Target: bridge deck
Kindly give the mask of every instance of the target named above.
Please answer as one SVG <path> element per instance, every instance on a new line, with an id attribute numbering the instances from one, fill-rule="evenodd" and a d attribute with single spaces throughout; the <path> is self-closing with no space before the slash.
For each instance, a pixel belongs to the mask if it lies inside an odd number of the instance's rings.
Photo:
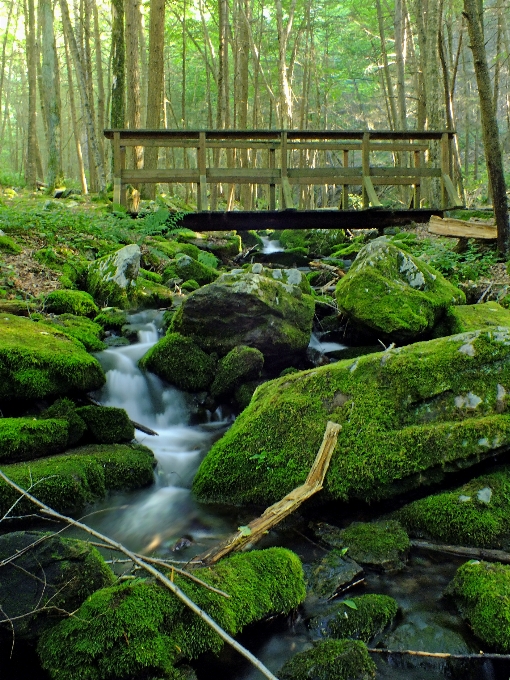
<path id="1" fill-rule="evenodd" d="M 413 208 L 420 209 L 423 181 L 438 181 L 441 187 L 441 205 L 437 207 L 440 211 L 461 205 L 451 178 L 453 131 L 389 131 L 231 130 L 105 130 L 104 135 L 113 142 L 114 174 L 114 202 L 126 205 L 126 189 L 128 184 L 157 183 L 196 185 L 197 214 L 206 213 L 205 217 L 186 217 L 186 223 L 237 223 L 239 217 L 226 217 L 235 211 L 251 223 L 264 214 L 264 224 L 301 224 L 317 219 L 323 224 L 358 228 L 362 221 L 372 219 L 366 212 L 370 207 L 384 209 L 376 187 L 399 186 Z M 165 149 L 165 167 L 126 168 L 126 150 L 135 147 Z M 375 218 L 379 224 L 386 219 L 395 224 L 401 211 L 401 219 L 410 220 L 409 210 L 381 210 Z M 363 209 L 359 216 L 352 208 L 352 187 L 357 187 Z M 432 144 L 439 145 L 438 166 L 430 166 L 427 160 Z M 218 212 L 218 197 L 222 192 L 226 202 L 227 212 Z M 268 209 L 252 212 L 254 202 Z M 321 210 L 311 210 L 320 195 Z M 291 217 L 289 211 L 299 208 L 298 213 Z"/>

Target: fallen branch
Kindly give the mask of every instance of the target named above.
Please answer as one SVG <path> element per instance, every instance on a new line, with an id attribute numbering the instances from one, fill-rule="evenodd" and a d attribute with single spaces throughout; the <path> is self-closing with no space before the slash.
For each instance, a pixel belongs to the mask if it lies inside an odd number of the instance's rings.
<path id="1" fill-rule="evenodd" d="M 444 659 L 454 659 L 465 660 L 470 659 L 474 660 L 479 659 L 481 660 L 486 659 L 496 659 L 506 660 L 510 659 L 510 654 L 485 653 L 475 654 L 460 654 L 438 653 L 410 650 L 393 650 L 374 648 L 368 648 L 368 652 L 373 653 L 393 655 L 404 655 L 435 658 Z"/>
<path id="2" fill-rule="evenodd" d="M 411 546 L 417 548 L 426 549 L 431 551 L 468 557 L 472 558 L 481 559 L 488 561 L 496 561 L 505 564 L 510 564 L 510 553 L 501 550 L 491 549 L 484 549 L 453 545 L 437 544 L 422 540 L 411 540 Z"/>
<path id="3" fill-rule="evenodd" d="M 173 582 L 153 566 L 122 545 L 82 523 L 59 513 L 43 503 L 13 482 L 0 469 L 0 477 L 10 486 L 40 508 L 42 513 L 58 519 L 70 525 L 74 526 L 99 539 L 103 542 L 123 553 L 135 563 L 153 576 L 173 593 L 208 625 L 225 641 L 255 666 L 263 675 L 271 680 L 278 680 L 258 659 L 221 628 L 210 616 L 197 605 Z"/>
<path id="4" fill-rule="evenodd" d="M 292 491 L 279 501 L 265 510 L 263 514 L 218 545 L 191 560 L 192 564 L 200 563 L 204 565 L 211 565 L 231 552 L 249 549 L 257 542 L 273 527 L 297 509 L 303 502 L 322 489 L 324 480 L 337 440 L 341 425 L 328 421 L 321 446 L 304 484 Z"/>

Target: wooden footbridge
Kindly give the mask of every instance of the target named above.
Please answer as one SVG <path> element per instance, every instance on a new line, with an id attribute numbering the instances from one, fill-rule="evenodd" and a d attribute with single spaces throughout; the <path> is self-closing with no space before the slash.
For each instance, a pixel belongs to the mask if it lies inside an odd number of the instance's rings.
<path id="1" fill-rule="evenodd" d="M 208 130 L 136 130 L 122 129 L 103 132 L 113 145 L 114 202 L 126 205 L 126 190 L 129 185 L 160 183 L 193 185 L 196 191 L 197 212 L 186 214 L 184 222 L 187 227 L 199 231 L 305 228 L 381 228 L 391 225 L 428 221 L 431 215 L 442 215 L 445 210 L 462 206 L 451 178 L 453 131 L 412 131 Z M 134 147 L 165 149 L 157 169 L 135 169 L 126 167 L 126 150 Z M 376 189 L 397 185 L 410 208 L 386 210 Z M 425 209 L 420 207 L 424 182 L 440 182 L 441 205 Z M 320 207 L 316 207 L 316 193 L 309 189 L 320 185 Z M 218 196 L 225 196 L 225 209 L 218 211 Z M 236 195 L 241 197 L 245 211 L 233 203 Z M 353 206 L 351 188 L 357 190 L 356 201 L 360 206 Z M 436 166 L 431 166 L 430 157 L 438 158 Z M 262 207 L 253 211 L 252 203 Z"/>

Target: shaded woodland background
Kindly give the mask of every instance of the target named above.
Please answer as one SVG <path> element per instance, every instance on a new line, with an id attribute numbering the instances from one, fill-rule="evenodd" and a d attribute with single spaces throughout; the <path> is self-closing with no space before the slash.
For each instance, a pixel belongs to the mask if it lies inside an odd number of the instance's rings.
<path id="1" fill-rule="evenodd" d="M 43 181 L 51 188 L 65 184 L 90 192 L 107 190 L 111 172 L 111 151 L 102 134 L 103 128 L 238 128 L 357 129 L 457 129 L 458 141 L 454 162 L 457 183 L 470 205 L 487 199 L 487 175 L 484 160 L 477 88 L 462 3 L 457 0 L 234 0 L 112 0 L 0 0 L 0 183 L 33 186 Z M 510 153 L 509 0 L 480 1 L 493 98 L 505 159 Z M 194 166 L 193 152 L 177 150 L 145 151 L 136 149 L 127 160 L 130 167 L 172 166 L 176 161 Z M 314 165 L 313 151 L 299 162 Z M 332 155 L 325 162 L 334 166 L 339 160 Z"/>

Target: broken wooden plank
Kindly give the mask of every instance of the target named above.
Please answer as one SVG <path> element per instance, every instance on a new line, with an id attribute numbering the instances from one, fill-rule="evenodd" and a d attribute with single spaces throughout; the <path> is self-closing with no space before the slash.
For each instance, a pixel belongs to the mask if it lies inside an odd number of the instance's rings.
<path id="1" fill-rule="evenodd" d="M 293 512 L 306 500 L 318 491 L 322 489 L 325 477 L 338 436 L 342 425 L 328 421 L 322 443 L 304 484 L 296 488 L 279 501 L 266 509 L 262 515 L 244 527 L 240 527 L 237 532 L 218 545 L 193 559 L 192 564 L 212 565 L 231 552 L 249 549 L 257 542 L 273 527 Z"/>
<path id="2" fill-rule="evenodd" d="M 497 230 L 496 226 L 485 223 L 470 222 L 462 220 L 450 218 L 443 218 L 433 215 L 430 219 L 428 231 L 434 234 L 459 238 L 497 239 Z"/>

